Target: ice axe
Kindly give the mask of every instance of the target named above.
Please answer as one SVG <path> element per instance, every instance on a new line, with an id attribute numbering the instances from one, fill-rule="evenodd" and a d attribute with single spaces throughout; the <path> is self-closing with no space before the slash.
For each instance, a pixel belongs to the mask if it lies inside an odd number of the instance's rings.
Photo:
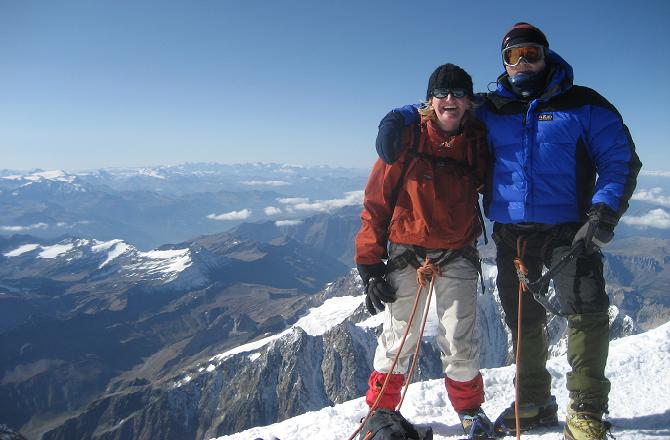
<path id="1" fill-rule="evenodd" d="M 565 255 L 543 275 L 535 281 L 530 281 L 527 277 L 528 271 L 520 260 L 520 264 L 516 264 L 518 280 L 524 285 L 525 289 L 532 293 L 534 299 L 544 307 L 549 312 L 555 315 L 565 317 L 567 314 L 558 309 L 550 303 L 543 289 L 555 275 L 561 271 L 568 263 L 582 255 L 584 251 L 584 241 L 579 241 L 571 247 L 569 252 Z"/>

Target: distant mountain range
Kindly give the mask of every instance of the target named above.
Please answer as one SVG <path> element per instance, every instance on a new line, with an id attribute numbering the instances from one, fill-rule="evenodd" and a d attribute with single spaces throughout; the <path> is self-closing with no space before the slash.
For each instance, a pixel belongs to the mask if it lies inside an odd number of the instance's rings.
<path id="1" fill-rule="evenodd" d="M 83 172 L 34 170 L 27 172 L 0 170 L 0 235 L 23 233 L 45 238 L 55 238 L 67 235 L 105 240 L 121 239 L 144 251 L 197 236 L 219 233 L 244 223 L 276 222 L 279 228 L 294 225 L 316 213 L 331 213 L 348 206 L 354 211 L 360 211 L 364 188 L 370 170 L 323 167 L 304 167 L 281 164 L 260 163 L 228 165 L 212 163 L 198 163 L 163 167 L 124 169 L 105 169 Z M 656 238 L 670 238 L 670 215 L 666 210 L 670 204 L 670 178 L 656 175 L 642 175 L 628 214 L 617 229 L 617 238 L 641 236 Z"/>
<path id="2" fill-rule="evenodd" d="M 302 167 L 274 164 L 223 165 L 217 164 L 185 164 L 177 166 L 140 169 L 119 169 L 80 173 L 71 173 L 59 170 L 42 172 L 20 173 L 9 171 L 0 172 L 0 235 L 27 233 L 38 237 L 51 238 L 68 235 L 109 240 L 121 238 L 126 242 L 144 250 L 202 235 L 223 232 L 243 222 L 270 221 L 288 225 L 319 212 L 330 212 L 344 206 L 360 204 L 367 175 L 366 170 L 319 167 Z"/>

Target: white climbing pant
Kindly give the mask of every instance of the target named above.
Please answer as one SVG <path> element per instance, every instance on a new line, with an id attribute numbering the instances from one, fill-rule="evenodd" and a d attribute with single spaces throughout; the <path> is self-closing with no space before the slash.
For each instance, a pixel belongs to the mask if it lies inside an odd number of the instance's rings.
<path id="1" fill-rule="evenodd" d="M 442 352 L 441 359 L 445 375 L 455 381 L 464 382 L 473 379 L 479 372 L 479 342 L 476 319 L 477 305 L 477 289 L 478 273 L 472 262 L 462 257 L 456 257 L 441 268 L 442 273 L 436 280 L 434 286 L 434 294 L 438 323 L 437 343 Z M 386 304 L 382 332 L 379 337 L 374 359 L 374 370 L 388 374 L 401 343 L 411 312 L 418 288 L 415 268 L 409 265 L 403 269 L 395 271 L 386 276 L 390 284 L 396 291 L 397 301 Z M 422 316 L 428 293 L 428 285 L 422 289 L 421 298 L 413 322 L 397 364 L 392 373 L 406 374 L 418 340 Z M 411 247 L 392 243 L 389 250 L 391 259 L 401 254 Z M 428 251 L 428 257 L 439 257 L 439 251 Z"/>

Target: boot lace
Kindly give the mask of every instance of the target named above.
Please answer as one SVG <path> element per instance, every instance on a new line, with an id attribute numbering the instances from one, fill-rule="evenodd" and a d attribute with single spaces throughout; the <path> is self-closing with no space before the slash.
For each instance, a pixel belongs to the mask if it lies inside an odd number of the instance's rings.
<path id="1" fill-rule="evenodd" d="M 569 424 L 576 429 L 586 434 L 594 440 L 605 440 L 608 438 L 615 439 L 611 432 L 611 423 L 607 421 L 603 421 L 588 413 L 580 413 L 575 413 Z"/>

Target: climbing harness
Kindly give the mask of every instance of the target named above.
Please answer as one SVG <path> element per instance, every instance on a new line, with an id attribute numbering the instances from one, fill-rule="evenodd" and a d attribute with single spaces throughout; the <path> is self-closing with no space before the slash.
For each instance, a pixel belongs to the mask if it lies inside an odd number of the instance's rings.
<path id="1" fill-rule="evenodd" d="M 478 272 L 481 282 L 482 294 L 486 293 L 481 262 L 478 251 L 474 246 L 465 246 L 458 249 L 452 249 L 442 250 L 440 254 L 435 258 L 433 258 L 432 264 L 440 268 L 445 267 L 448 263 L 461 256 L 471 262 Z M 427 258 L 426 249 L 414 245 L 412 248 L 388 260 L 386 264 L 386 272 L 387 274 L 397 270 L 401 270 L 409 266 L 419 269 L 421 267 L 420 260 Z"/>

